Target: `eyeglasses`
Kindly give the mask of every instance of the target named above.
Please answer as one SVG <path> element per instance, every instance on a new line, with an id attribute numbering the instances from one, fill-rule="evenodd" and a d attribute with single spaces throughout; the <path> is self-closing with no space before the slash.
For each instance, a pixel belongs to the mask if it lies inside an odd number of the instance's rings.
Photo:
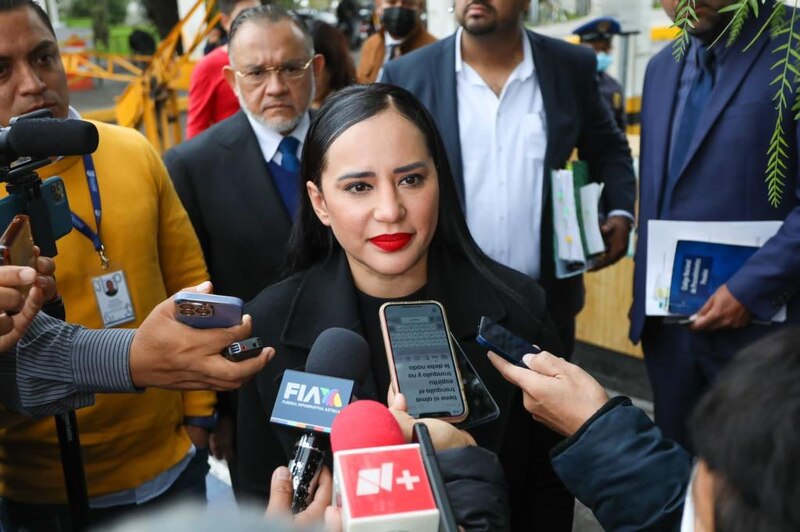
<path id="1" fill-rule="evenodd" d="M 298 61 L 291 61 L 279 66 L 263 66 L 244 71 L 235 70 L 236 75 L 241 79 L 244 84 L 252 88 L 258 87 L 264 84 L 272 73 L 277 74 L 279 78 L 284 81 L 301 79 L 312 65 L 313 57 L 306 62 Z"/>

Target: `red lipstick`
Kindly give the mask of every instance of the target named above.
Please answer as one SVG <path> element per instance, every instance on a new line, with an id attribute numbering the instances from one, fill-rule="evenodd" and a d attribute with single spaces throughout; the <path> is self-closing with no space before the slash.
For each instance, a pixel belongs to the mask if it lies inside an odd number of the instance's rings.
<path id="1" fill-rule="evenodd" d="M 371 243 L 380 249 L 386 252 L 396 252 L 406 247 L 412 238 L 412 234 L 408 233 L 396 233 L 392 234 L 387 234 L 379 235 L 370 239 Z"/>

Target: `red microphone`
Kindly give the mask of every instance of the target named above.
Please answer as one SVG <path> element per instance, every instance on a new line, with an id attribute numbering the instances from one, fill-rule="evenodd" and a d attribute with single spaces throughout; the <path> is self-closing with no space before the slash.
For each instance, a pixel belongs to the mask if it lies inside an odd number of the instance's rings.
<path id="1" fill-rule="evenodd" d="M 387 407 L 374 401 L 362 400 L 348 405 L 335 417 L 331 431 L 331 447 L 334 453 L 334 504 L 341 507 L 345 532 L 384 532 L 409 530 L 424 532 L 438 532 L 440 516 L 418 444 L 406 444 L 401 428 Z"/>

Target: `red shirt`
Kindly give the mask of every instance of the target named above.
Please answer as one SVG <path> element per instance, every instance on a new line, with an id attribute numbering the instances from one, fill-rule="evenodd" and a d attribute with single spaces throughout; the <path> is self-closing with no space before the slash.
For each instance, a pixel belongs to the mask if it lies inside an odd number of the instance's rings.
<path id="1" fill-rule="evenodd" d="M 232 89 L 223 76 L 222 69 L 229 64 L 227 52 L 227 47 L 218 47 L 200 60 L 195 67 L 191 75 L 188 99 L 187 126 L 186 137 L 192 138 L 214 124 L 236 113 L 240 107 L 238 100 Z"/>

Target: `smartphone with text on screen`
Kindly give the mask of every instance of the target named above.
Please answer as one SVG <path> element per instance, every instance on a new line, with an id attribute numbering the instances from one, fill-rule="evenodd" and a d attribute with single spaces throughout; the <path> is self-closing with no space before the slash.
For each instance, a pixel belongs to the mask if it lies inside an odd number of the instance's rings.
<path id="1" fill-rule="evenodd" d="M 469 413 L 458 363 L 452 343 L 444 309 L 437 301 L 417 301 L 413 302 L 388 302 L 380 307 L 380 319 L 391 375 L 393 390 L 405 394 L 409 414 L 416 418 L 433 417 L 454 423 L 462 422 Z"/>

